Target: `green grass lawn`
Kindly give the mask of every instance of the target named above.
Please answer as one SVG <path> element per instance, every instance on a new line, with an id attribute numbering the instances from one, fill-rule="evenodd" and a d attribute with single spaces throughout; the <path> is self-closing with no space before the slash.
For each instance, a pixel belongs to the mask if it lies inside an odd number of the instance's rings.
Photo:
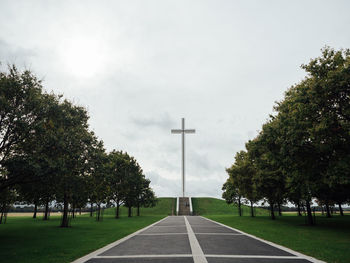
<path id="1" fill-rule="evenodd" d="M 211 198 L 204 197 L 200 198 L 192 198 L 192 202 L 193 208 L 194 213 L 200 215 L 207 215 L 211 214 L 216 215 L 238 215 L 238 210 L 237 206 L 233 205 L 229 205 L 223 200 L 222 200 L 215 198 Z M 264 209 L 258 208 L 254 208 L 255 214 L 258 215 L 269 215 L 269 211 Z M 251 212 L 250 207 L 243 205 L 241 207 L 243 215 L 250 215 Z"/>
<path id="2" fill-rule="evenodd" d="M 263 208 L 254 219 L 249 216 L 249 210 L 245 211 L 243 217 L 239 217 L 236 207 L 232 214 L 233 207 L 226 205 L 225 201 L 211 198 L 193 198 L 193 203 L 194 211 L 198 211 L 201 215 L 224 224 L 261 238 L 284 246 L 307 255 L 332 263 L 341 263 L 350 262 L 350 215 L 341 216 L 337 215 L 332 218 L 327 218 L 321 215 L 316 216 L 316 226 L 306 226 L 304 217 L 299 217 L 294 214 L 286 214 L 280 217 L 278 215 L 275 220 L 271 220 L 267 212 Z"/>
<path id="3" fill-rule="evenodd" d="M 156 207 L 152 208 L 141 208 L 141 216 L 136 217 L 136 210 L 133 211 L 134 216 L 130 218 L 127 217 L 127 210 L 123 207 L 121 213 L 121 218 L 117 219 L 114 218 L 114 208 L 106 209 L 104 214 L 103 221 L 99 222 L 87 215 L 83 215 L 71 220 L 71 228 L 59 228 L 60 217 L 51 217 L 49 221 L 43 221 L 41 217 L 34 219 L 30 217 L 9 217 L 6 224 L 0 225 L 0 236 L 1 244 L 0 248 L 1 262 L 60 262 L 69 262 L 106 245 L 138 230 L 159 220 L 172 213 L 172 209 L 175 204 L 175 198 L 160 198 Z"/>

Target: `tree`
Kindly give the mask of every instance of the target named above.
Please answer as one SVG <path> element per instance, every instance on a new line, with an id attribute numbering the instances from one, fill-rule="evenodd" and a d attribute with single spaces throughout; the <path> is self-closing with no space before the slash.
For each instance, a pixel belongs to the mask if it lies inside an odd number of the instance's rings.
<path id="1" fill-rule="evenodd" d="M 242 216 L 241 205 L 241 197 L 239 193 L 239 190 L 233 180 L 231 176 L 229 176 L 229 177 L 225 183 L 224 184 L 222 188 L 223 191 L 222 198 L 225 199 L 226 203 L 231 204 L 237 204 L 238 206 L 238 212 L 239 216 Z"/>
<path id="2" fill-rule="evenodd" d="M 8 159 L 19 152 L 21 148 L 21 144 L 27 140 L 34 134 L 34 130 L 41 120 L 41 108 L 43 104 L 42 95 L 42 89 L 41 82 L 29 71 L 19 72 L 15 66 L 8 66 L 8 72 L 0 72 L 0 172 L 0 191 L 19 183 L 23 183 L 34 180 L 26 176 L 26 174 L 13 174 L 13 176 L 8 176 L 3 168 Z"/>
<path id="3" fill-rule="evenodd" d="M 254 166 L 252 162 L 249 158 L 249 157 L 248 153 L 244 151 L 241 151 L 236 154 L 235 159 L 235 165 L 238 169 L 237 173 L 235 173 L 238 178 L 235 180 L 239 182 L 239 188 L 242 195 L 245 199 L 249 200 L 251 209 L 251 216 L 254 217 L 254 213 L 253 204 L 259 200 L 260 198 L 256 190 L 256 186 L 254 180 L 255 175 L 256 177 L 256 171 Z"/>
<path id="4" fill-rule="evenodd" d="M 350 196 L 349 191 L 343 191 L 350 188 L 350 70 L 349 66 L 350 60 L 350 50 L 342 50 L 336 51 L 326 46 L 322 51 L 322 55 L 316 59 L 312 59 L 310 63 L 302 66 L 308 74 L 308 94 L 310 98 L 310 108 L 315 118 L 312 125 L 309 130 L 310 136 L 313 140 L 315 145 L 318 149 L 321 167 L 321 179 L 324 185 L 320 186 L 327 191 L 318 191 L 318 195 L 323 195 L 327 210 L 331 201 L 337 201 L 341 209 L 341 203 L 345 202 Z M 331 194 L 326 196 L 324 192 L 328 192 Z"/>
<path id="5" fill-rule="evenodd" d="M 15 178 L 16 184 L 11 186 L 16 188 L 22 200 L 30 203 L 34 203 L 35 209 L 33 217 L 36 218 L 36 210 L 38 205 L 45 205 L 44 221 L 48 219 L 49 203 L 55 199 L 54 193 L 55 181 L 55 157 L 52 145 L 54 139 L 53 135 L 52 118 L 56 113 L 59 97 L 50 94 L 41 94 L 41 109 L 39 118 L 40 120 L 35 126 L 28 137 L 19 145 L 17 145 L 11 156 L 6 159 L 3 164 L 7 171 L 7 178 L 11 179 Z"/>
<path id="6" fill-rule="evenodd" d="M 271 213 L 271 218 L 275 220 L 274 205 L 278 204 L 278 208 L 283 203 L 285 191 L 285 177 L 281 165 L 279 152 L 280 150 L 279 139 L 279 133 L 278 124 L 276 120 L 273 119 L 264 125 L 262 130 L 258 136 L 253 140 L 248 142 L 246 145 L 250 159 L 254 165 L 256 173 L 253 179 L 257 192 L 269 202 Z"/>
<path id="7" fill-rule="evenodd" d="M 52 121 L 54 135 L 54 139 L 52 140 L 53 152 L 55 156 L 56 170 L 55 174 L 57 179 L 56 192 L 56 197 L 58 201 L 63 203 L 63 214 L 61 223 L 61 227 L 68 227 L 69 223 L 68 219 L 69 205 L 73 200 L 73 193 L 80 190 L 84 186 L 73 182 L 79 181 L 84 175 L 89 152 L 87 148 L 91 145 L 93 138 L 88 130 L 88 126 L 87 122 L 88 118 L 87 112 L 84 108 L 72 105 L 69 101 L 65 100 L 57 105 L 56 113 Z"/>
<path id="8" fill-rule="evenodd" d="M 143 172 L 140 166 L 137 162 L 135 158 L 127 155 L 128 157 L 128 165 L 126 171 L 125 190 L 125 194 L 124 199 L 125 205 L 128 209 L 128 217 L 132 217 L 132 207 L 133 207 L 137 206 L 140 194 L 141 194 L 142 189 L 142 185 L 145 177 L 144 178 Z"/>
<path id="9" fill-rule="evenodd" d="M 110 184 L 108 180 L 108 169 L 109 159 L 107 155 L 103 146 L 103 141 L 98 141 L 95 137 L 92 143 L 89 148 L 88 162 L 86 164 L 87 168 L 86 185 L 88 190 L 85 201 L 89 195 L 91 206 L 92 209 L 93 203 L 97 203 L 97 213 L 96 218 L 99 222 L 101 218 L 101 206 L 103 203 L 107 203 L 111 190 Z"/>
<path id="10" fill-rule="evenodd" d="M 0 193 L 0 224 L 5 223 L 6 223 L 7 213 L 9 209 L 11 204 L 14 203 L 17 197 L 17 196 L 16 192 L 8 187 L 9 188 L 3 189 Z"/>
<path id="11" fill-rule="evenodd" d="M 155 194 L 151 188 L 150 187 L 150 182 L 152 182 L 148 179 L 144 178 L 143 179 L 142 185 L 140 193 L 138 197 L 137 206 L 137 216 L 140 216 L 140 206 L 145 207 L 153 207 L 156 205 L 157 201 Z"/>
<path id="12" fill-rule="evenodd" d="M 311 198 L 316 197 L 323 200 L 328 208 L 332 198 L 331 193 L 349 185 L 350 179 L 349 166 L 350 157 L 349 151 L 350 142 L 350 105 L 349 101 L 350 91 L 350 72 L 349 68 L 350 54 L 349 50 L 343 51 L 335 51 L 327 47 L 322 50 L 322 57 L 311 60 L 309 64 L 301 66 L 307 71 L 308 75 L 304 80 L 287 91 L 284 100 L 275 107 L 282 124 L 281 129 L 285 143 L 282 149 L 286 157 L 284 166 L 288 171 L 290 182 L 301 189 L 301 194 L 306 203 L 308 214 L 309 224 L 313 223 L 310 205 Z"/>
<path id="13" fill-rule="evenodd" d="M 126 194 L 127 184 L 126 186 L 127 180 L 126 180 L 129 163 L 130 158 L 126 152 L 118 151 L 113 150 L 112 152 L 107 155 L 109 160 L 108 165 L 108 180 L 107 178 L 110 188 L 110 192 L 109 199 L 114 201 L 116 207 L 116 211 L 115 218 L 119 218 L 120 214 L 120 206 L 124 203 Z"/>

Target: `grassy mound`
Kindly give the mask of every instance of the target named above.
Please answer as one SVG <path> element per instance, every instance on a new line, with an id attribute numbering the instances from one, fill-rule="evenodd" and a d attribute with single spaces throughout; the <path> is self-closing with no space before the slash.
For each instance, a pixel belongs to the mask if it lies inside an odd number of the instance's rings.
<path id="1" fill-rule="evenodd" d="M 156 205 L 157 206 L 148 208 L 140 207 L 140 215 L 142 216 L 157 215 L 172 215 L 176 213 L 176 198 L 159 198 L 156 200 L 158 200 Z M 104 215 L 110 216 L 114 216 L 115 214 L 116 209 L 114 208 L 109 208 L 104 210 Z M 126 207 L 122 206 L 121 208 L 120 206 L 120 215 L 123 216 L 127 216 L 128 212 L 128 210 Z M 133 207 L 132 212 L 132 213 L 135 217 L 137 214 L 137 209 Z"/>
<path id="2" fill-rule="evenodd" d="M 238 215 L 238 209 L 236 205 L 230 205 L 228 204 L 223 200 L 215 198 L 209 198 L 203 197 L 201 198 L 192 198 L 193 210 L 195 214 L 202 215 Z M 269 212 L 267 210 L 259 208 L 254 208 L 254 211 L 255 215 L 269 215 Z M 241 206 L 242 210 L 242 214 L 248 216 L 250 216 L 250 207 L 243 205 Z"/>

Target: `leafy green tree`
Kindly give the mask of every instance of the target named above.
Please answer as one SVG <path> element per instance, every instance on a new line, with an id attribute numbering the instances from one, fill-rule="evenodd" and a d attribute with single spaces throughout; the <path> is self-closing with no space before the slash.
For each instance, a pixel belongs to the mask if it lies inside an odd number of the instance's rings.
<path id="1" fill-rule="evenodd" d="M 120 206 L 124 203 L 126 194 L 127 185 L 127 181 L 126 179 L 127 175 L 127 171 L 129 171 L 129 167 L 130 162 L 129 161 L 130 157 L 126 152 L 118 151 L 114 150 L 108 154 L 109 161 L 107 170 L 109 186 L 110 186 L 110 192 L 109 199 L 115 203 L 116 207 L 116 211 L 115 218 L 119 218 L 120 214 Z"/>
<path id="2" fill-rule="evenodd" d="M 257 137 L 253 140 L 248 142 L 246 145 L 249 155 L 250 160 L 254 163 L 256 173 L 253 179 L 257 193 L 268 201 L 270 205 L 271 214 L 271 218 L 275 220 L 274 207 L 276 205 L 280 206 L 284 199 L 285 190 L 286 186 L 285 181 L 286 181 L 285 176 L 281 167 L 279 151 L 277 121 L 272 120 L 263 126 L 263 129 Z"/>
<path id="3" fill-rule="evenodd" d="M 34 180 L 25 174 L 12 174 L 12 176 L 8 176 L 4 168 L 5 162 L 15 154 L 19 154 L 21 150 L 21 145 L 33 135 L 36 127 L 40 122 L 41 108 L 43 103 L 42 98 L 42 87 L 40 81 L 29 71 L 19 72 L 14 65 L 9 67 L 7 72 L 0 72 L 0 173 L 0 189 L 6 189 L 19 183 L 23 183 Z"/>
<path id="4" fill-rule="evenodd" d="M 350 70 L 349 66 L 350 62 L 350 50 L 342 50 L 336 51 L 326 46 L 322 51 L 322 55 L 316 59 L 312 59 L 309 64 L 302 66 L 308 74 L 308 94 L 310 98 L 310 105 L 311 111 L 315 118 L 312 125 L 309 129 L 310 136 L 318 150 L 321 176 L 321 180 L 325 186 L 321 185 L 326 191 L 318 191 L 317 196 L 323 195 L 327 210 L 330 204 L 336 199 L 341 209 L 341 203 L 345 202 L 350 196 L 349 190 L 347 198 L 344 189 L 350 188 Z M 331 196 L 326 196 L 324 192 L 329 192 Z"/>
<path id="5" fill-rule="evenodd" d="M 128 156 L 128 165 L 126 171 L 126 183 L 124 188 L 125 192 L 124 201 L 125 205 L 128 209 L 128 217 L 132 217 L 132 207 L 136 207 L 140 198 L 140 195 L 142 191 L 143 182 L 145 178 L 143 174 L 143 172 L 140 166 L 134 157 Z"/>
<path id="6" fill-rule="evenodd" d="M 65 100 L 57 105 L 55 115 L 51 122 L 53 134 L 54 135 L 51 141 L 53 149 L 52 154 L 55 154 L 55 164 L 56 192 L 55 194 L 58 201 L 63 203 L 63 213 L 61 227 L 68 227 L 69 223 L 68 218 L 69 204 L 73 202 L 73 195 L 76 191 L 80 191 L 83 186 L 74 182 L 81 180 L 79 179 L 85 175 L 85 164 L 88 158 L 88 147 L 92 142 L 93 138 L 88 130 L 88 123 L 87 125 L 88 116 L 86 110 L 81 107 L 73 105 L 70 101 Z"/>
<path id="7" fill-rule="evenodd" d="M 143 179 L 142 185 L 140 193 L 138 197 L 137 206 L 137 216 L 140 216 L 140 206 L 145 207 L 153 207 L 156 205 L 157 201 L 155 194 L 151 188 L 150 185 L 151 180 L 144 178 Z"/>
<path id="8" fill-rule="evenodd" d="M 283 149 L 285 157 L 285 163 L 284 167 L 288 170 L 289 180 L 295 187 L 299 187 L 307 208 L 309 223 L 313 224 L 310 203 L 313 196 L 323 200 L 328 208 L 332 198 L 332 193 L 349 185 L 350 177 L 349 170 L 350 120 L 349 100 L 350 92 L 349 86 L 350 80 L 350 72 L 349 68 L 350 54 L 349 50 L 336 51 L 327 47 L 322 50 L 322 56 L 311 60 L 309 64 L 302 66 L 308 74 L 304 80 L 286 92 L 285 99 L 275 107 L 282 123 L 281 128 L 285 143 Z"/>
<path id="9" fill-rule="evenodd" d="M 238 186 L 242 195 L 245 199 L 249 200 L 251 209 L 251 216 L 254 217 L 254 213 L 253 204 L 259 200 L 260 198 L 256 190 L 256 186 L 254 180 L 256 175 L 256 171 L 254 166 L 249 157 L 248 153 L 244 151 L 241 151 L 236 154 L 235 159 L 236 173 L 233 173 L 236 177 L 233 181 L 239 182 Z"/>
<path id="10" fill-rule="evenodd" d="M 18 180 L 15 186 L 22 200 L 27 202 L 34 203 L 35 209 L 33 217 L 36 218 L 36 209 L 38 205 L 45 205 L 44 221 L 48 219 L 49 203 L 55 199 L 55 174 L 56 167 L 55 160 L 56 156 L 54 154 L 52 142 L 56 139 L 53 136 L 52 118 L 56 113 L 56 109 L 60 98 L 50 94 L 41 94 L 41 104 L 40 121 L 33 129 L 31 136 L 30 136 L 18 146 L 11 156 L 3 163 L 7 170 L 8 178 L 15 178 L 19 179 L 23 178 L 25 180 Z"/>
<path id="11" fill-rule="evenodd" d="M 86 175 L 85 180 L 87 187 L 84 189 L 89 189 L 87 193 L 86 197 L 88 197 L 91 203 L 91 208 L 94 202 L 97 206 L 96 220 L 100 222 L 101 216 L 101 210 L 102 204 L 108 202 L 108 198 L 110 194 L 111 188 L 110 184 L 108 180 L 108 169 L 109 159 L 107 155 L 103 146 L 103 141 L 98 141 L 95 137 L 92 143 L 89 148 L 88 162 L 86 163 L 87 169 L 87 177 Z"/>
<path id="12" fill-rule="evenodd" d="M 240 216 L 242 216 L 241 203 L 241 196 L 239 192 L 239 190 L 232 177 L 230 175 L 229 177 L 225 183 L 224 184 L 222 188 L 223 191 L 222 198 L 225 199 L 226 203 L 231 204 L 237 204 L 239 217 Z M 231 171 L 232 166 L 231 168 L 227 169 L 229 174 Z"/>

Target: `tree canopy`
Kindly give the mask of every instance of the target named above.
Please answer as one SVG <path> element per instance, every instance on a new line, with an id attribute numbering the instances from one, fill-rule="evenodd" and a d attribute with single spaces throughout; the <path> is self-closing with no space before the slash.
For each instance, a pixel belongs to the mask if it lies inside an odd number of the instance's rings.
<path id="1" fill-rule="evenodd" d="M 125 152 L 114 150 L 107 154 L 102 142 L 89 128 L 88 122 L 89 116 L 85 108 L 75 104 L 59 95 L 45 92 L 40 81 L 29 71 L 20 72 L 15 66 L 10 66 L 6 72 L 0 72 L 0 210 L 1 216 L 0 223 L 10 204 L 17 200 L 35 205 L 34 217 L 36 217 L 36 209 L 39 204 L 45 206 L 45 215 L 44 219 L 48 219 L 49 206 L 53 202 L 57 205 L 62 207 L 63 213 L 61 227 L 69 227 L 69 213 L 73 214 L 77 208 L 85 207 L 89 202 L 91 209 L 95 203 L 98 209 L 97 219 L 100 220 L 102 206 L 114 204 L 118 208 L 123 204 L 129 207 L 136 207 L 153 205 L 155 201 L 155 196 L 150 186 L 150 181 L 146 179 L 141 167 L 134 158 Z"/>
<path id="2" fill-rule="evenodd" d="M 311 60 L 308 64 L 301 65 L 308 75 L 301 82 L 293 86 L 286 92 L 283 100 L 276 103 L 274 108 L 276 112 L 263 126 L 257 137 L 246 143 L 248 160 L 245 164 L 239 161 L 239 157 L 243 152 L 236 154 L 235 163 L 228 171 L 229 177 L 237 192 L 242 194 L 243 198 L 250 199 L 243 184 L 238 180 L 234 170 L 242 171 L 247 163 L 252 172 L 242 172 L 241 176 L 249 178 L 259 200 L 266 200 L 270 205 L 272 218 L 274 218 L 273 208 L 287 200 L 299 206 L 304 204 L 307 210 L 309 224 L 314 224 L 311 209 L 312 200 L 316 198 L 321 203 L 325 205 L 329 217 L 330 215 L 329 208 L 330 204 L 338 204 L 342 213 L 341 205 L 350 201 L 350 128 L 350 50 L 335 50 L 325 46 L 320 57 Z"/>

